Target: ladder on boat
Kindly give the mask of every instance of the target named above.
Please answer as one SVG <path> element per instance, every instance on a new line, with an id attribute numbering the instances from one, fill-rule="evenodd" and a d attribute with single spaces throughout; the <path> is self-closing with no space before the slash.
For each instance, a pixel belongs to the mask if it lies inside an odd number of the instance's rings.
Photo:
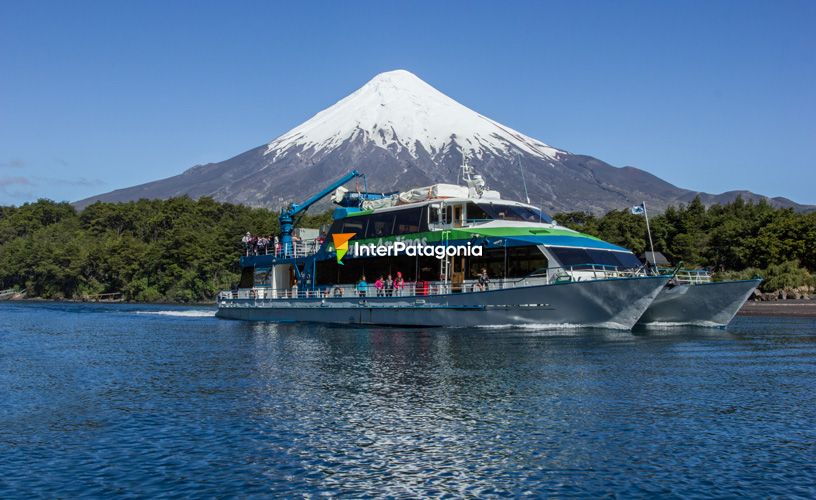
<path id="1" fill-rule="evenodd" d="M 440 281 L 445 282 L 446 286 L 450 278 L 450 258 L 446 255 L 441 259 L 440 266 Z M 451 231 L 447 230 L 442 232 L 442 242 L 445 249 L 447 249 Z"/>

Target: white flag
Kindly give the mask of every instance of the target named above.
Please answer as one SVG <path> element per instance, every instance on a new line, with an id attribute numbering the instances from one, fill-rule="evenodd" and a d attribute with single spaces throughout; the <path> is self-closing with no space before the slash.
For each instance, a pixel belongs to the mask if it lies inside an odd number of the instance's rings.
<path id="1" fill-rule="evenodd" d="M 642 204 L 631 207 L 631 213 L 637 215 L 639 215 L 644 214 L 645 210 L 643 204 Z"/>

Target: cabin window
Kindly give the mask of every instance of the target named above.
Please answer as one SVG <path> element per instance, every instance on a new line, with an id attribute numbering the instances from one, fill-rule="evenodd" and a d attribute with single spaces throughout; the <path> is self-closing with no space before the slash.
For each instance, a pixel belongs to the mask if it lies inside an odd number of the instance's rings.
<path id="1" fill-rule="evenodd" d="M 589 255 L 584 249 L 576 248 L 551 248 L 552 253 L 554 254 L 562 266 L 567 267 L 591 263 Z"/>
<path id="2" fill-rule="evenodd" d="M 597 264 L 608 266 L 616 267 L 620 267 L 620 261 L 616 259 L 614 253 L 609 251 L 587 250 L 587 254 L 588 253 L 592 263 Z"/>
<path id="3" fill-rule="evenodd" d="M 630 252 L 612 252 L 621 263 L 622 267 L 629 268 L 637 268 L 642 266 L 642 264 L 638 258 L 634 254 Z"/>
<path id="4" fill-rule="evenodd" d="M 395 216 L 393 212 L 387 212 L 383 213 L 370 215 L 366 234 L 365 238 L 379 238 L 389 236 L 393 234 L 393 229 Z"/>
<path id="5" fill-rule="evenodd" d="M 545 213 L 537 208 L 531 207 L 493 204 L 478 204 L 488 214 L 488 218 L 499 220 L 552 223 L 552 219 Z M 469 215 L 469 219 L 472 217 Z"/>
<path id="6" fill-rule="evenodd" d="M 353 217 L 347 218 L 343 220 L 343 226 L 342 233 L 354 233 L 358 235 L 365 234 L 366 228 L 367 217 L 361 217 Z"/>
<path id="7" fill-rule="evenodd" d="M 412 209 L 379 213 L 363 216 L 350 217 L 335 221 L 330 228 L 330 234 L 343 233 L 355 233 L 360 238 L 375 238 L 391 236 L 397 234 L 406 234 L 427 231 L 427 207 L 417 207 Z"/>
<path id="8" fill-rule="evenodd" d="M 467 222 L 472 223 L 477 222 L 481 222 L 493 219 L 484 208 L 479 205 L 475 203 L 468 203 L 466 208 L 467 218 Z"/>
<path id="9" fill-rule="evenodd" d="M 421 223 L 421 218 L 424 210 L 420 207 L 395 212 L 394 234 L 398 235 L 403 234 L 415 233 L 420 231 Z"/>
<path id="10" fill-rule="evenodd" d="M 570 248 L 550 248 L 550 250 L 556 257 L 562 265 L 566 267 L 586 265 L 601 265 L 625 268 L 635 268 L 640 267 L 641 263 L 631 252 L 616 252 L 604 250 L 592 249 Z"/>
<path id="11" fill-rule="evenodd" d="M 441 205 L 431 205 L 425 208 L 429 214 L 429 218 L 428 223 L 434 225 L 444 223 L 443 218 L 443 210 Z"/>

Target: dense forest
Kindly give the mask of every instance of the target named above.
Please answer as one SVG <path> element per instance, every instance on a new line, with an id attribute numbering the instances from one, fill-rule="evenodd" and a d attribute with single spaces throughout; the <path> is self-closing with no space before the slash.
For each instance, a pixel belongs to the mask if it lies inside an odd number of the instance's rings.
<path id="1" fill-rule="evenodd" d="M 766 292 L 814 285 L 816 266 L 816 212 L 801 214 L 789 209 L 777 209 L 765 202 L 749 203 L 738 197 L 733 203 L 705 207 L 697 197 L 687 205 L 669 208 L 663 213 L 652 216 L 649 221 L 655 250 L 662 253 L 675 265 L 681 263 L 686 267 L 704 267 L 709 269 L 717 279 L 744 279 L 759 275 L 765 279 L 760 289 Z M 626 209 L 610 212 L 601 217 L 579 212 L 558 214 L 555 218 L 561 224 L 633 250 L 638 256 L 648 249 L 645 216 L 632 214 Z"/>
<path id="2" fill-rule="evenodd" d="M 240 238 L 247 230 L 257 234 L 272 234 L 278 230 L 277 214 L 268 210 L 220 203 L 208 198 L 193 199 L 183 197 L 167 200 L 144 200 L 128 203 L 94 203 L 78 213 L 70 204 L 42 200 L 17 207 L 0 207 L 0 288 L 25 288 L 29 296 L 48 298 L 82 298 L 105 292 L 122 292 L 127 300 L 189 302 L 211 300 L 221 290 L 238 281 L 239 271 L 237 262 L 241 246 Z M 314 217 L 304 217 L 303 225 L 315 227 L 331 219 L 329 213 Z"/>
<path id="3" fill-rule="evenodd" d="M 16 207 L 0 207 L 0 288 L 26 288 L 30 297 L 79 299 L 107 292 L 122 292 L 127 300 L 189 302 L 211 300 L 218 291 L 237 282 L 241 235 L 250 230 L 254 234 L 274 234 L 278 228 L 276 212 L 217 202 L 207 197 L 196 200 L 183 197 L 167 200 L 144 200 L 128 203 L 96 203 L 79 212 L 69 204 L 43 200 Z M 676 263 L 708 267 L 722 278 L 765 276 L 764 291 L 813 285 L 816 268 L 816 213 L 801 214 L 785 209 L 776 209 L 765 203 L 752 204 L 739 199 L 727 205 L 706 207 L 698 200 L 650 218 L 655 248 Z M 641 253 L 647 248 L 645 218 L 622 209 L 600 217 L 578 212 L 556 214 L 557 222 Z M 331 220 L 329 213 L 305 217 L 300 225 L 314 228 Z"/>

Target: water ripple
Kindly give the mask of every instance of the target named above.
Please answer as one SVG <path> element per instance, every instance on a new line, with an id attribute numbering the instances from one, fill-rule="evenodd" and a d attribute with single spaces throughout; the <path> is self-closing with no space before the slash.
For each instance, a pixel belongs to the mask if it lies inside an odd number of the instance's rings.
<path id="1" fill-rule="evenodd" d="M 119 305 L 0 305 L 0 495 L 4 497 L 145 496 L 231 496 L 254 497 L 328 494 L 339 496 L 557 496 L 561 497 L 816 496 L 816 469 L 816 325 L 811 321 L 740 317 L 729 331 L 682 329 L 628 333 L 596 331 L 545 332 L 511 328 L 437 331 L 375 328 L 341 328 L 218 321 L 197 309 Z"/>

